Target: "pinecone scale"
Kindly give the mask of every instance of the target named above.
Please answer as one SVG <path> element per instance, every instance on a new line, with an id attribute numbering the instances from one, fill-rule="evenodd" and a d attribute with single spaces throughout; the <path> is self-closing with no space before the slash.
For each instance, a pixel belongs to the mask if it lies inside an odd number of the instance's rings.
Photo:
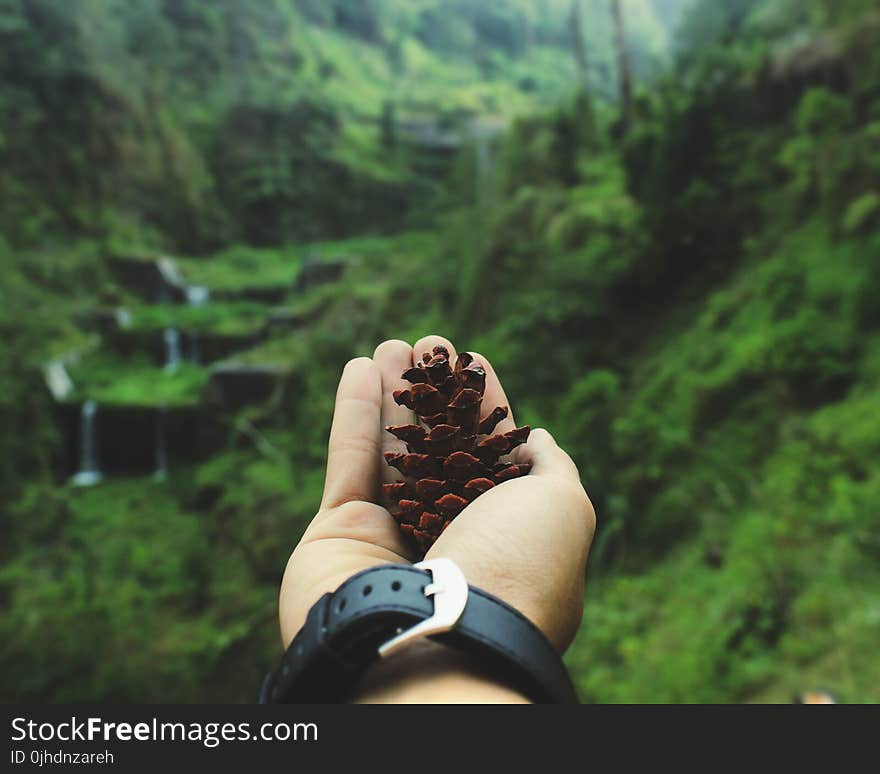
<path id="1" fill-rule="evenodd" d="M 386 427 L 387 431 L 406 444 L 407 453 L 385 453 L 386 462 L 405 477 L 404 481 L 384 485 L 384 493 L 392 505 L 391 511 L 401 530 L 422 557 L 444 529 L 475 498 L 503 482 L 527 474 L 531 466 L 500 461 L 502 457 L 527 440 L 531 428 L 524 426 L 504 433 L 492 434 L 496 427 L 508 414 L 508 407 L 496 407 L 481 420 L 481 411 L 486 379 L 485 370 L 467 353 L 459 354 L 453 368 L 447 348 L 435 347 L 431 353 L 425 353 L 418 364 L 402 373 L 402 377 L 412 385 L 409 389 L 394 391 L 394 402 L 413 411 L 420 423 Z"/>

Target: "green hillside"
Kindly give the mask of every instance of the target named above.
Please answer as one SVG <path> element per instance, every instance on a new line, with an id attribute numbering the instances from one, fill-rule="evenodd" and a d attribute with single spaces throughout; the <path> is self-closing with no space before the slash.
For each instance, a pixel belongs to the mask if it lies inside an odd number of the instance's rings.
<path id="1" fill-rule="evenodd" d="M 880 391 L 880 17 L 867 0 L 624 1 L 624 17 L 635 92 L 629 126 L 620 113 L 618 60 L 608 2 L 579 2 L 588 78 L 583 83 L 573 51 L 572 2 L 419 0 L 130 3 L 0 0 L 0 510 L 1 698 L 38 701 L 250 701 L 278 651 L 277 588 L 289 550 L 317 508 L 335 385 L 344 362 L 386 338 L 440 333 L 491 358 L 522 421 L 549 428 L 577 462 L 598 514 L 582 630 L 566 658 L 585 702 L 787 702 L 800 691 L 822 686 L 846 702 L 880 701 Z M 87 402 L 94 402 L 100 484 L 77 487 L 74 474 L 85 472 L 82 423 Z M 72 381 L 69 392 L 46 390 L 60 370 Z"/>

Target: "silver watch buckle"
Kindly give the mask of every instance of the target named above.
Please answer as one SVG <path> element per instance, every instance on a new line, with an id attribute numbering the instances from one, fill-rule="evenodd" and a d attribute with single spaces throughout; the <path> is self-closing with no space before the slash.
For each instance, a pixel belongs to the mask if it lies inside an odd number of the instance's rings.
<path id="1" fill-rule="evenodd" d="M 379 657 L 387 658 L 411 642 L 425 637 L 450 631 L 456 626 L 464 611 L 468 596 L 468 583 L 461 569 L 449 558 L 435 558 L 412 565 L 417 569 L 428 570 L 431 574 L 432 580 L 424 589 L 425 596 L 433 597 L 434 609 L 432 616 L 399 633 L 378 648 Z"/>

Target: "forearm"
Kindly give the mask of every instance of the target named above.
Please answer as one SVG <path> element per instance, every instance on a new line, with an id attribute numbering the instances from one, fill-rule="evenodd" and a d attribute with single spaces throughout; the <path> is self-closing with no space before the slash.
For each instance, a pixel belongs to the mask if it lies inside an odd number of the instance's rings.
<path id="1" fill-rule="evenodd" d="M 464 703 L 485 704 L 519 704 L 530 703 L 522 694 L 485 673 L 472 659 L 447 647 L 427 640 L 412 644 L 386 661 L 381 661 L 374 665 L 356 687 L 351 697 L 352 703 L 401 704 L 460 704 Z"/>

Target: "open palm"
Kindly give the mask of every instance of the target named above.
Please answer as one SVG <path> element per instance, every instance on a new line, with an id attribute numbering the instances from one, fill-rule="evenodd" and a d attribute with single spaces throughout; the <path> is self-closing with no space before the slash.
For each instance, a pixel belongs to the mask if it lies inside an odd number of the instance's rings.
<path id="1" fill-rule="evenodd" d="M 384 463 L 383 451 L 405 451 L 403 444 L 384 430 L 385 426 L 413 423 L 413 413 L 394 402 L 393 391 L 407 386 L 400 376 L 425 352 L 439 345 L 447 348 L 453 361 L 456 355 L 452 344 L 439 336 L 428 336 L 411 346 L 403 341 L 386 341 L 378 346 L 372 358 L 356 358 L 345 366 L 338 389 L 328 449 L 327 471 L 321 507 L 289 559 L 282 584 L 280 600 L 281 633 L 286 647 L 303 624 L 309 609 L 325 592 L 332 591 L 357 572 L 382 563 L 405 563 L 416 559 L 389 512 L 380 503 L 381 483 L 399 480 L 399 474 Z M 573 463 L 545 430 L 534 430 L 526 444 L 514 450 L 515 461 L 532 463 L 530 475 L 503 483 L 477 498 L 458 515 L 428 552 L 428 557 L 445 556 L 456 561 L 471 584 L 497 595 L 529 617 L 563 651 L 571 641 L 581 617 L 584 573 L 596 519 Z M 472 353 L 487 372 L 483 409 L 485 415 L 494 407 L 509 404 L 493 367 L 482 355 Z M 515 427 L 512 410 L 496 430 L 503 433 Z"/>

